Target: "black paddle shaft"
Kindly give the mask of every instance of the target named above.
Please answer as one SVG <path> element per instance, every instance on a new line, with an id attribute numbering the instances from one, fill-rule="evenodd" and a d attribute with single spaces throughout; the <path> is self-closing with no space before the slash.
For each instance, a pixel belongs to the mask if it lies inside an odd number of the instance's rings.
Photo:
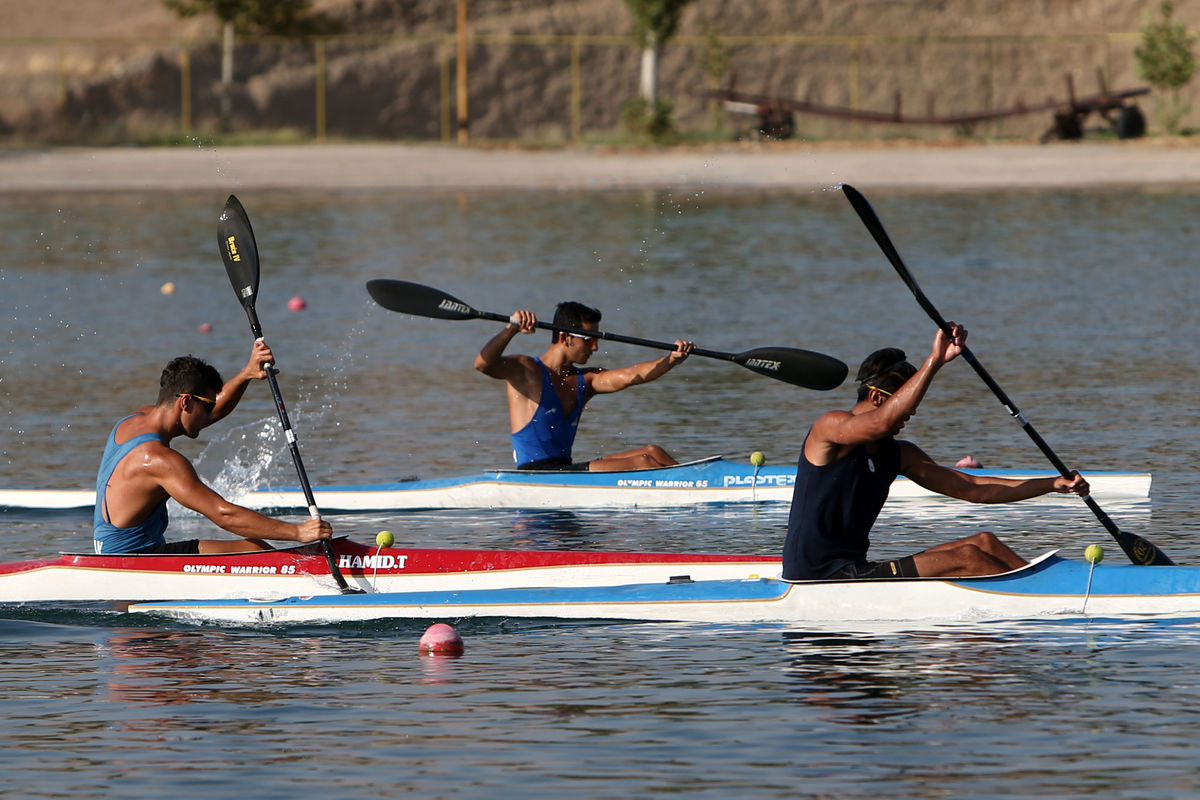
<path id="1" fill-rule="evenodd" d="M 260 272 L 257 246 L 248 216 L 240 202 L 234 195 L 230 195 L 218 222 L 218 245 L 231 283 L 247 315 L 252 333 L 257 341 L 264 338 L 255 308 Z M 280 421 L 307 504 L 311 518 L 316 519 L 320 516 L 312 489 L 305 470 L 295 434 L 289 419 L 276 376 L 277 371 L 272 363 L 265 363 L 264 367 Z M 337 565 L 332 546 L 328 539 L 321 539 L 321 546 L 330 572 L 342 593 L 362 593 L 361 589 L 350 587 Z"/>
<path id="2" fill-rule="evenodd" d="M 763 347 L 735 354 L 696 347 L 691 351 L 694 355 L 733 362 L 754 372 L 794 385 L 817 390 L 830 390 L 842 384 L 848 371 L 847 365 L 828 355 L 795 348 L 779 347 Z M 389 279 L 375 279 L 367 282 L 367 291 L 378 304 L 392 311 L 440 319 L 457 320 L 482 319 L 509 323 L 511 318 L 501 314 L 479 310 L 438 289 L 406 281 Z M 676 350 L 676 344 L 644 339 L 597 330 L 584 329 L 538 321 L 537 327 L 558 332 L 670 351 Z"/>
<path id="3" fill-rule="evenodd" d="M 920 288 L 904 263 L 873 208 L 863 195 L 850 185 L 842 184 L 843 192 L 887 258 L 925 312 L 948 335 L 952 335 L 951 326 Z M 964 344 L 961 354 L 1010 414 L 1063 477 L 1070 478 L 1073 473 L 1029 422 L 1024 415 L 968 348 Z M 1085 503 L 1134 564 L 1141 565 L 1173 565 L 1173 561 L 1155 545 L 1140 536 L 1120 530 L 1090 495 L 1081 495 Z"/>

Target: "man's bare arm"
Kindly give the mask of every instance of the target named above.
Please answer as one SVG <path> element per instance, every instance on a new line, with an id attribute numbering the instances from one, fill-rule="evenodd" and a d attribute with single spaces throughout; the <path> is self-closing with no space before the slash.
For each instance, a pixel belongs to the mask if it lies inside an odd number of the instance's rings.
<path id="1" fill-rule="evenodd" d="M 690 341 L 676 340 L 676 350 L 661 358 L 617 369 L 599 371 L 592 373 L 589 383 L 593 393 L 610 393 L 653 381 L 665 374 L 677 365 L 685 361 L 694 348 L 694 344 Z"/>

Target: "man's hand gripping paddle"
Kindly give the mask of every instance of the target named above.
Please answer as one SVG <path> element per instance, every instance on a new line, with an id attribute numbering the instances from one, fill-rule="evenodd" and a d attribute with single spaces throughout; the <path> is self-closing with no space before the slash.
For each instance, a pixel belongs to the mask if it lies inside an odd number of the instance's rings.
<path id="1" fill-rule="evenodd" d="M 219 219 L 217 230 L 219 247 L 230 281 L 248 317 L 252 333 L 256 340 L 264 338 L 255 309 L 260 274 L 258 251 L 249 219 L 242 205 L 234 195 L 230 195 Z M 290 423 L 277 381 L 273 364 L 265 364 L 266 376 L 272 392 L 280 421 L 312 518 L 317 519 L 319 515 L 314 496 L 303 465 L 296 438 Z M 361 589 L 350 587 L 337 565 L 332 546 L 328 539 L 321 539 L 321 545 L 330 572 L 342 593 L 362 593 Z"/>
<path id="2" fill-rule="evenodd" d="M 925 312 L 949 336 L 951 332 L 949 324 L 922 291 L 905 265 L 878 217 L 865 197 L 852 186 L 843 183 L 843 192 L 885 255 Z M 1134 565 L 1173 565 L 1173 561 L 1155 545 L 1138 535 L 1120 530 L 1090 495 L 1083 495 L 1083 500 Z M 963 346 L 962 355 L 1010 414 L 1063 477 L 1070 478 L 1072 473 L 1029 422 L 968 348 Z"/>

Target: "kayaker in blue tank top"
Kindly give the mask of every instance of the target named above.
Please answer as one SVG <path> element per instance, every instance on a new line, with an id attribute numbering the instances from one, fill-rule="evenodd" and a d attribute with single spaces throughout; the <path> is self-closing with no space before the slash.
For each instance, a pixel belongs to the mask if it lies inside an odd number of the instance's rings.
<path id="1" fill-rule="evenodd" d="M 570 465 L 574 439 L 586 399 L 586 383 L 583 373 L 576 371 L 576 391 L 575 406 L 570 412 L 566 412 L 553 384 L 549 370 L 539 360 L 534 358 L 542 372 L 542 387 L 537 409 L 528 423 L 518 431 L 512 434 L 513 456 L 518 468 L 527 468 L 530 464 L 555 461 Z"/>
<path id="2" fill-rule="evenodd" d="M 859 367 L 857 403 L 850 411 L 831 411 L 821 416 L 807 433 L 799 461 L 783 556 L 783 577 L 788 580 L 937 577 L 996 574 L 1016 569 L 1028 563 L 987 531 L 937 546 L 895 560 L 868 561 L 869 533 L 887 498 L 891 482 L 901 473 L 930 491 L 980 504 L 1012 502 L 1053 492 L 1087 493 L 1089 484 L 1080 476 L 1018 480 L 970 475 L 938 464 L 913 443 L 894 439 L 918 407 L 939 369 L 962 353 L 967 331 L 951 323 L 953 337 L 938 329 L 930 355 L 918 370 L 908 363 L 902 350 L 888 347 L 871 354 Z"/>
<path id="3" fill-rule="evenodd" d="M 504 355 L 504 351 L 518 332 L 534 333 L 538 322 L 532 311 L 515 311 L 506 327 L 487 342 L 475 360 L 475 368 L 489 376 L 506 382 L 514 458 L 518 468 L 606 471 L 641 469 L 674 465 L 679 462 L 656 444 L 576 463 L 572 461 L 571 452 L 578 422 L 584 405 L 593 395 L 613 392 L 655 380 L 686 359 L 695 346 L 689 341 L 675 340 L 676 349 L 662 358 L 618 369 L 576 368 L 585 364 L 597 347 L 597 338 L 554 331 L 550 348 L 539 358 L 526 355 Z M 580 330 L 598 330 L 601 312 L 579 303 L 567 302 L 558 305 L 553 324 Z"/>
<path id="4" fill-rule="evenodd" d="M 228 414 L 237 404 L 251 380 L 266 378 L 266 366 L 274 360 L 270 348 L 260 341 L 254 345 L 249 363 L 227 384 L 213 367 L 190 355 L 171 360 L 161 374 L 157 404 L 145 406 L 118 422 L 109 438 L 97 477 L 97 500 L 94 516 L 94 540 L 97 553 L 210 553 L 270 549 L 266 539 L 308 542 L 331 536 L 330 524 L 316 518 L 297 525 L 265 516 L 229 502 L 201 482 L 189 460 L 169 446 L 172 439 L 181 434 L 195 439 L 202 429 Z M 207 517 L 223 529 L 244 538 L 232 540 L 192 540 L 166 543 L 167 503 L 169 497 Z"/>
<path id="5" fill-rule="evenodd" d="M 126 527 L 118 528 L 107 521 L 106 491 L 111 474 L 122 459 L 139 446 L 148 442 L 164 443 L 158 433 L 147 433 L 135 436 L 122 444 L 116 442 L 117 427 L 131 416 L 119 421 L 108 438 L 97 477 L 96 486 L 96 503 L 94 513 L 94 547 L 96 553 L 133 553 L 162 547 L 165 543 L 164 534 L 169 521 L 166 501 L 157 504 L 145 519 L 138 523 Z"/>

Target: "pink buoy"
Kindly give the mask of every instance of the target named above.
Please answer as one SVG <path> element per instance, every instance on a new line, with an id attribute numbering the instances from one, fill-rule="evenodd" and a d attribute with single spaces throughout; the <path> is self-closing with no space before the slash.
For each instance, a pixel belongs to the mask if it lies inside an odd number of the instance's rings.
<path id="1" fill-rule="evenodd" d="M 212 329 L 211 323 L 204 322 L 199 327 L 199 332 L 204 333 L 210 333 Z"/>
<path id="2" fill-rule="evenodd" d="M 464 651 L 464 643 L 457 631 L 450 625 L 443 623 L 435 623 L 428 628 L 420 639 L 419 649 L 422 654 L 461 655 Z"/>
<path id="3" fill-rule="evenodd" d="M 305 310 L 308 307 L 306 302 L 301 296 L 294 296 L 289 300 L 288 305 L 289 310 L 296 312 Z"/>

